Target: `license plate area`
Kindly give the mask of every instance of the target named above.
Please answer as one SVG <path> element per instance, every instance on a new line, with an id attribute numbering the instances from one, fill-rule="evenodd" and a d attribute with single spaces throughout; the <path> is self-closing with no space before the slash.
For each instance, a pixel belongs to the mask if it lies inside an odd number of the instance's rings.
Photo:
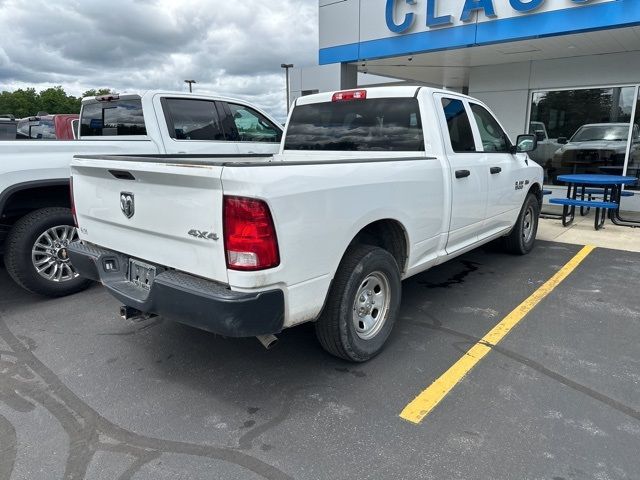
<path id="1" fill-rule="evenodd" d="M 128 277 L 128 281 L 140 288 L 148 291 L 150 290 L 156 275 L 156 267 L 130 258 L 129 262 Z"/>

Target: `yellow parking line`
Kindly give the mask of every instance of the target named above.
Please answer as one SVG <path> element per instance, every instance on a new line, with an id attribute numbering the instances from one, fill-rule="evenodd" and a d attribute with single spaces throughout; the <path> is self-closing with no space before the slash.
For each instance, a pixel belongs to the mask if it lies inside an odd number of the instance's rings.
<path id="1" fill-rule="evenodd" d="M 576 269 L 595 248 L 594 246 L 586 246 L 550 279 L 528 298 L 517 307 L 499 323 L 477 343 L 460 359 L 441 376 L 404 408 L 400 415 L 403 419 L 416 424 L 420 423 L 463 378 L 469 372 L 487 355 L 493 346 L 498 344 L 526 315 L 546 297 Z"/>

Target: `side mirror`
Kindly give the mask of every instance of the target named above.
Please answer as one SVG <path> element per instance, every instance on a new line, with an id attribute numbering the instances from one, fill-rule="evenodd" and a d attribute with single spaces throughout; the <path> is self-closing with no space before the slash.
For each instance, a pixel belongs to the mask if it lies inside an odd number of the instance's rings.
<path id="1" fill-rule="evenodd" d="M 557 139 L 557 143 L 561 145 L 565 145 L 568 144 L 568 140 L 567 137 L 560 137 Z"/>
<path id="2" fill-rule="evenodd" d="M 537 132 L 536 130 L 536 135 L 538 142 L 541 142 L 546 140 L 546 136 L 544 131 L 538 130 Z"/>
<path id="3" fill-rule="evenodd" d="M 528 134 L 518 135 L 514 154 L 515 153 L 526 153 L 534 151 L 537 147 L 537 135 Z"/>

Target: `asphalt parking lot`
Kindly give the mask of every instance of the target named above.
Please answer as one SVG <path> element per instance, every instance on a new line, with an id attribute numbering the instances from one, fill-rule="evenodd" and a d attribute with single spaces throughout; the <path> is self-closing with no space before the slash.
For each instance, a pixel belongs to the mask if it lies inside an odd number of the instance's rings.
<path id="1" fill-rule="evenodd" d="M 266 352 L 255 339 L 226 339 L 160 319 L 134 324 L 117 318 L 118 303 L 98 286 L 73 297 L 54 300 L 38 298 L 16 288 L 0 268 L 0 479 L 212 479 L 550 479 L 640 479 L 640 335 L 639 254 L 597 248 L 445 397 L 418 426 L 398 416 L 411 400 L 452 366 L 469 348 L 558 271 L 580 250 L 579 246 L 540 242 L 532 254 L 523 258 L 506 255 L 489 246 L 406 281 L 400 320 L 384 353 L 364 365 L 351 365 L 323 353 L 308 325 L 284 332 L 277 348 Z"/>

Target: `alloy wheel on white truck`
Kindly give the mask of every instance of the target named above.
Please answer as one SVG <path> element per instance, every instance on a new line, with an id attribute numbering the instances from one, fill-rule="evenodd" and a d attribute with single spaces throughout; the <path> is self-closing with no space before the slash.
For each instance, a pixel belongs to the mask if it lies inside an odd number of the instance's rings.
<path id="1" fill-rule="evenodd" d="M 54 207 L 34 211 L 19 220 L 12 229 L 6 242 L 4 260 L 8 272 L 15 282 L 24 288 L 34 293 L 53 297 L 69 295 L 85 289 L 90 285 L 90 281 L 82 278 L 70 262 L 67 248 L 70 243 L 79 240 L 70 209 Z"/>

